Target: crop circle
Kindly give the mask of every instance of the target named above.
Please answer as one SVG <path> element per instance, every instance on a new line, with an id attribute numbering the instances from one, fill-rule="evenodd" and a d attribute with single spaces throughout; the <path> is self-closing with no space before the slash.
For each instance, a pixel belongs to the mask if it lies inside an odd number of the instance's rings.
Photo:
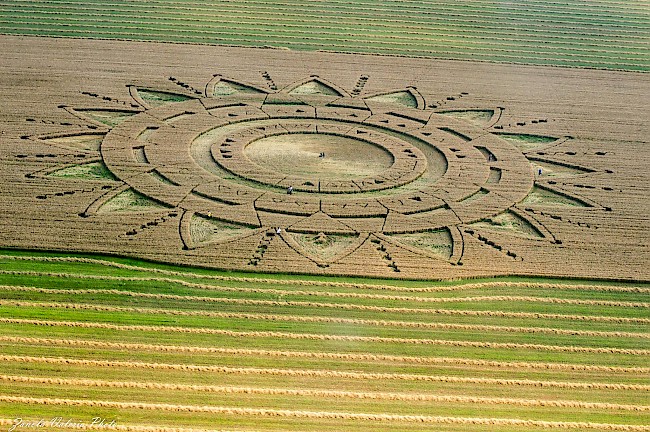
<path id="1" fill-rule="evenodd" d="M 533 177 L 530 164 L 523 154 L 505 140 L 440 114 L 429 113 L 426 121 L 418 119 L 419 110 L 407 108 L 374 114 L 367 108 L 333 107 L 325 105 L 221 102 L 206 98 L 164 105 L 135 116 L 114 128 L 102 143 L 101 151 L 108 168 L 133 189 L 162 203 L 202 215 L 216 215 L 220 220 L 251 226 L 279 226 L 289 231 L 338 234 L 373 233 L 391 234 L 425 232 L 474 222 L 507 210 L 525 197 L 533 186 Z"/>

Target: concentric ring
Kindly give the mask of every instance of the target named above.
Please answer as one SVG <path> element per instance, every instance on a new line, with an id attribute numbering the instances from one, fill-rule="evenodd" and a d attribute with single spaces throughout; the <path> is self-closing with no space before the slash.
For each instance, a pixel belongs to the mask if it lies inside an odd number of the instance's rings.
<path id="1" fill-rule="evenodd" d="M 141 193 L 165 204 L 232 222 L 255 226 L 281 226 L 291 230 L 322 232 L 377 232 L 392 233 L 426 231 L 473 222 L 502 212 L 522 200 L 532 188 L 534 181 L 530 163 L 519 150 L 505 140 L 447 116 L 430 113 L 426 121 L 417 119 L 418 110 L 384 111 L 374 114 L 366 109 L 322 106 L 231 103 L 209 99 L 198 99 L 162 106 L 134 116 L 113 129 L 102 143 L 101 152 L 107 166 L 119 178 Z M 305 133 L 339 136 L 384 149 L 394 159 L 390 167 L 379 175 L 324 181 L 317 176 L 287 175 L 252 162 L 244 153 L 246 146 L 264 137 Z M 287 195 L 284 189 L 292 185 L 296 194 Z"/>
<path id="2" fill-rule="evenodd" d="M 260 183 L 284 188 L 291 187 L 297 191 L 327 193 L 350 193 L 375 191 L 397 187 L 415 180 L 426 170 L 427 165 L 425 156 L 413 145 L 385 134 L 358 127 L 354 127 L 345 132 L 321 132 L 318 127 L 327 124 L 316 120 L 308 124 L 285 120 L 272 125 L 248 127 L 228 135 L 219 143 L 212 146 L 212 156 L 220 165 L 230 172 Z M 256 140 L 285 134 L 305 134 L 336 135 L 381 148 L 390 153 L 394 161 L 387 170 L 378 175 L 346 180 L 336 180 L 322 179 L 315 175 L 310 176 L 288 175 L 268 169 L 252 162 L 244 153 L 244 149 Z"/>

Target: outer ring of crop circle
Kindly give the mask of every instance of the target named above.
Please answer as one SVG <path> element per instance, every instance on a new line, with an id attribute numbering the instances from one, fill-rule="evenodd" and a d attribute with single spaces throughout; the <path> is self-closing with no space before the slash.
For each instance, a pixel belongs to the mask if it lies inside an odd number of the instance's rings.
<path id="1" fill-rule="evenodd" d="M 441 144 L 435 136 L 448 128 L 427 129 L 426 134 L 417 130 L 402 131 L 382 126 L 381 131 L 392 131 L 391 136 L 405 135 L 419 140 L 441 152 L 450 164 L 440 179 L 426 188 L 400 191 L 400 187 L 393 188 L 396 194 L 340 194 L 337 198 L 307 194 L 293 197 L 279 191 L 265 191 L 223 178 L 204 170 L 190 154 L 179 147 L 178 159 L 166 144 L 172 139 L 189 147 L 197 137 L 211 130 L 226 126 L 260 121 L 269 124 L 288 123 L 316 124 L 320 121 L 344 124 L 350 131 L 354 128 L 366 128 L 377 132 L 377 126 L 371 122 L 337 119 L 268 114 L 260 108 L 243 104 L 218 106 L 219 116 L 215 116 L 205 101 L 195 100 L 153 109 L 135 116 L 114 128 L 102 142 L 101 151 L 106 164 L 115 175 L 136 190 L 160 202 L 195 212 L 206 212 L 212 207 L 227 221 L 255 225 L 257 220 L 265 226 L 259 212 L 276 215 L 272 225 L 290 226 L 296 220 L 282 219 L 286 215 L 308 217 L 321 212 L 332 218 L 351 222 L 355 217 L 371 222 L 370 232 L 418 232 L 471 222 L 496 214 L 521 201 L 532 187 L 533 179 L 530 163 L 510 144 L 494 135 L 468 132 L 471 140 L 455 140 L 455 144 Z M 460 169 L 471 157 L 483 159 L 480 172 L 488 172 L 492 167 L 507 166 L 514 161 L 515 167 L 507 167 L 507 184 L 489 185 L 480 201 L 468 200 L 467 186 L 483 189 L 484 179 L 460 178 L 478 171 Z M 479 145 L 493 150 L 498 158 L 488 164 L 477 149 Z M 143 131 L 159 129 L 163 136 L 142 140 Z M 137 149 L 144 149 L 147 156 L 153 156 L 152 161 L 138 161 L 134 154 Z M 432 197 L 442 202 L 442 206 L 429 202 Z M 455 122 L 446 118 L 438 118 L 447 122 L 454 126 Z M 459 159 L 465 151 L 468 159 Z M 455 187 L 459 181 L 466 187 Z M 166 122 L 170 127 L 160 127 Z M 360 227 L 351 230 L 367 230 Z"/>

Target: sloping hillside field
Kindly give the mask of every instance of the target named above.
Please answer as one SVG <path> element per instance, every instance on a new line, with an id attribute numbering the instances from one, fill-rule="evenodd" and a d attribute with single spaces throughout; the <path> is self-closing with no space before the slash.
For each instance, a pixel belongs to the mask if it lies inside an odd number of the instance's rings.
<path id="1" fill-rule="evenodd" d="M 212 47 L 14 37 L 3 36 L 0 81 L 2 105 L 0 152 L 0 244 L 4 247 L 94 252 L 134 256 L 162 262 L 247 271 L 412 278 L 454 278 L 514 274 L 647 280 L 650 273 L 648 262 L 648 131 L 650 80 L 645 74 L 325 54 Z"/>
<path id="2" fill-rule="evenodd" d="M 650 413 L 648 285 L 531 280 L 460 283 L 391 282 L 371 280 L 232 274 L 156 265 L 131 260 L 50 254 L 21 253 L 4 250 L 0 256 L 0 422 L 6 429 L 24 423 L 18 430 L 105 430 L 172 431 L 216 430 L 221 431 L 543 431 L 554 430 L 649 431 Z M 23 425 L 42 420 L 41 429 Z"/>
<path id="3" fill-rule="evenodd" d="M 0 34 L 131 40 L 220 45 L 267 47 L 297 50 L 360 53 L 417 57 L 574 67 L 650 71 L 650 9 L 646 0 L 567 0 L 559 1 L 533 0 L 517 1 L 471 0 L 322 0 L 307 2 L 300 0 L 233 0 L 213 2 L 197 0 L 4 0 L 0 5 Z"/>

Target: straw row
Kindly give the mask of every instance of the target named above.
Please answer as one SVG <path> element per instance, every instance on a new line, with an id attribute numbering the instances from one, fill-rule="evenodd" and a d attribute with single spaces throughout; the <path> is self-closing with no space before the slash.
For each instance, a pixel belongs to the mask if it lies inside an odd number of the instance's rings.
<path id="1" fill-rule="evenodd" d="M 0 395 L 0 402 L 36 405 L 44 405 L 74 407 L 95 407 L 117 409 L 132 409 L 156 411 L 202 413 L 225 415 L 313 419 L 326 419 L 349 420 L 384 422 L 399 422 L 445 424 L 462 424 L 504 426 L 536 427 L 570 429 L 587 429 L 621 431 L 650 431 L 650 426 L 593 423 L 589 422 L 554 422 L 535 420 L 525 420 L 502 418 L 474 418 L 412 415 L 376 414 L 340 412 L 287 410 L 269 409 L 243 408 L 170 404 L 161 404 L 134 402 L 127 402 L 50 398 L 40 398 Z"/>
<path id="2" fill-rule="evenodd" d="M 291 17 L 297 14 L 301 17 L 313 17 L 323 19 L 323 15 L 312 15 L 315 10 L 306 8 L 296 8 L 296 4 L 279 3 L 272 6 L 247 5 L 239 2 L 237 11 L 246 10 L 250 14 L 260 14 L 274 17 L 287 15 L 288 10 Z M 499 17 L 486 14 L 468 13 L 467 8 L 462 8 L 462 16 L 451 8 L 451 12 L 445 8 L 438 12 L 445 17 L 446 21 L 462 24 L 475 23 L 480 24 L 493 23 L 498 24 Z M 360 9 L 358 5 L 349 4 L 346 6 L 335 6 L 337 15 L 345 18 L 354 17 L 360 18 L 371 17 L 376 18 L 389 10 L 373 7 Z M 173 10 L 175 15 L 201 16 L 195 12 L 205 12 L 204 8 L 188 7 L 194 5 L 172 6 L 168 4 L 147 6 L 158 13 Z M 390 10 L 391 14 L 390 19 L 382 19 L 378 21 L 382 23 L 414 22 L 402 20 L 412 12 L 399 8 Z M 537 20 L 548 21 L 552 18 L 557 19 L 556 14 L 548 14 L 537 11 L 536 16 Z M 634 29 L 641 28 L 630 24 L 630 20 L 619 20 L 627 25 L 624 29 L 616 28 L 618 32 L 629 33 L 628 28 Z M 596 16 L 583 12 L 581 13 L 570 12 L 574 18 L 591 17 Z M 122 11 L 119 4 L 109 3 L 104 6 L 110 7 L 110 11 Z M 527 13 L 515 12 L 511 15 L 524 19 L 529 17 Z M 573 28 L 579 29 L 585 23 L 579 22 L 572 22 Z M 223 17 L 223 11 L 221 10 L 214 15 Z M 415 9 L 424 9 L 416 6 Z M 189 14 L 183 11 L 194 12 Z M 428 12 L 431 8 L 425 8 Z"/>
<path id="3" fill-rule="evenodd" d="M 424 40 L 413 36 L 425 31 L 430 36 L 443 37 L 449 35 L 443 31 L 411 25 L 414 23 L 403 20 L 389 20 L 373 22 L 369 19 L 364 19 L 373 27 L 380 28 L 382 34 L 399 36 L 406 34 L 414 40 Z M 487 41 L 516 41 L 526 43 L 534 43 L 529 39 L 521 38 L 519 33 L 500 30 L 500 37 L 492 36 L 488 37 L 483 35 L 486 29 L 494 30 L 487 26 L 482 26 L 475 23 L 470 30 L 458 28 L 457 32 L 465 39 Z M 266 24 L 273 27 L 292 28 L 300 29 L 306 25 L 314 29 L 330 29 L 331 27 L 320 25 L 306 19 L 288 18 L 281 14 L 274 16 L 273 23 Z M 561 47 L 568 44 L 573 44 L 578 47 L 587 46 L 590 39 L 577 32 L 573 32 L 566 30 L 562 36 L 545 34 L 548 38 L 553 40 L 553 45 Z M 186 25 L 188 19 L 194 21 L 206 18 L 219 18 L 219 15 L 176 12 L 171 17 L 165 10 L 158 11 L 166 24 L 172 25 L 176 22 Z M 54 21 L 81 21 L 77 18 L 71 18 L 69 13 L 61 12 L 61 6 L 55 11 L 48 11 L 38 10 L 39 14 L 48 15 L 48 19 Z M 74 8 L 75 12 L 83 11 L 83 22 L 101 22 L 101 20 L 88 18 L 95 17 L 103 18 L 102 14 L 91 12 L 95 9 L 83 8 Z M 219 20 L 221 23 L 240 24 L 239 19 L 247 15 L 228 14 L 228 18 L 221 16 Z M 344 20 L 336 28 L 345 31 L 357 30 Z M 119 21 L 126 24 L 142 24 L 142 21 L 128 20 Z M 605 43 L 601 47 L 608 48 L 618 48 L 618 46 Z M 112 11 L 120 12 L 119 9 L 103 9 L 107 12 Z M 531 34 L 542 33 L 538 30 L 531 29 Z M 602 49 L 598 52 L 606 53 L 615 51 Z M 318 18 L 318 15 L 306 15 L 307 18 Z M 57 15 L 66 15 L 66 18 L 58 18 Z M 576 48 L 577 52 L 585 49 Z M 71 9 L 64 6 L 62 9 Z M 194 28 L 201 27 L 195 24 Z"/>
<path id="4" fill-rule="evenodd" d="M 470 44 L 475 44 L 470 49 L 489 53 L 490 51 L 509 52 L 509 48 L 520 48 L 519 52 L 531 55 L 548 55 L 549 47 L 535 45 L 535 41 L 527 40 L 520 40 L 516 44 L 509 38 L 464 35 L 463 38 Z M 116 30 L 125 35 L 139 36 L 142 34 L 127 32 L 145 23 L 136 21 L 123 20 L 118 24 L 107 24 L 106 20 L 91 18 L 85 15 L 83 20 L 75 20 L 67 16 L 58 17 L 54 14 L 50 14 L 47 18 L 41 18 L 40 25 L 65 25 L 76 31 L 80 28 L 98 27 L 97 28 Z M 557 54 L 568 57 L 584 57 L 592 59 L 629 60 L 636 61 L 641 59 L 632 56 L 641 54 L 632 53 L 614 49 L 593 49 L 567 46 L 556 43 L 552 46 Z M 407 36 L 394 31 L 383 30 L 380 34 L 367 35 L 371 42 L 406 47 L 427 44 L 430 40 L 430 35 L 423 37 L 417 33 L 411 33 Z M 275 22 L 259 30 L 274 37 L 290 40 L 300 41 L 304 35 L 308 34 L 305 26 L 288 25 Z M 185 23 L 166 22 L 163 26 L 150 30 L 170 31 L 184 33 L 186 38 L 195 35 L 200 36 L 210 33 L 204 26 Z M 352 42 L 352 38 L 359 37 L 363 31 L 356 28 L 350 27 L 343 33 L 330 33 L 328 37 L 340 42 Z M 437 40 L 447 44 L 447 48 L 459 48 L 458 40 L 440 32 L 433 32 L 438 35 Z M 260 36 L 260 33 L 255 33 L 241 25 L 241 21 L 229 19 L 223 19 L 222 24 L 238 24 L 241 30 L 249 35 Z M 26 21 L 21 21 L 16 17 L 12 17 L 14 22 L 18 24 L 30 24 Z M 226 33 L 216 31 L 217 35 Z M 160 25 L 159 21 L 155 23 Z"/>
<path id="5" fill-rule="evenodd" d="M 153 6 L 159 14 L 164 14 L 166 10 L 173 11 L 175 15 L 186 16 L 210 16 L 199 12 L 206 12 L 202 3 L 192 2 L 186 2 L 182 5 L 171 5 L 167 3 L 155 1 Z M 595 17 L 596 15 L 583 8 L 577 8 L 573 6 L 556 2 L 552 3 L 545 3 L 539 8 L 535 8 L 535 2 L 526 5 L 518 12 L 535 10 L 547 14 L 556 14 L 560 11 L 570 11 L 572 15 L 580 17 Z M 638 11 L 638 9 L 627 3 L 609 1 L 605 4 L 598 5 L 599 10 L 607 9 L 607 11 L 618 12 L 621 16 L 631 18 L 620 11 Z M 400 6 L 398 11 L 414 11 L 430 10 L 430 3 L 422 1 L 397 2 L 400 3 L 408 3 L 408 7 Z M 338 4 L 337 9 L 350 9 L 361 3 L 345 1 L 329 1 L 331 5 Z M 498 10 L 491 2 L 474 1 L 471 5 L 482 10 Z M 113 12 L 124 11 L 124 5 L 116 3 L 102 3 L 103 9 Z M 283 11 L 287 8 L 295 5 L 285 2 L 277 2 L 272 9 L 274 12 Z M 447 12 L 456 10 L 467 11 L 467 4 L 458 7 L 452 2 L 447 4 Z M 261 10 L 269 10 L 269 6 L 265 6 L 245 4 L 242 1 L 241 5 L 248 9 Z M 372 10 L 378 5 L 369 1 L 365 6 L 371 6 L 366 10 Z M 48 1 L 40 1 L 39 4 L 59 3 L 50 0 Z M 223 12 L 223 9 L 214 9 L 213 13 Z M 70 5 L 76 3 L 64 1 L 61 3 Z M 83 7 L 77 10 L 96 10 Z M 196 11 L 191 14 L 180 11 Z M 386 8 L 378 8 L 378 10 L 386 10 Z M 303 9 L 298 15 L 302 16 Z"/>
<path id="6" fill-rule="evenodd" d="M 439 298 L 386 295 L 316 291 L 282 290 L 275 289 L 253 288 L 216 287 L 209 285 L 198 284 L 182 281 L 178 281 L 180 285 L 196 288 L 241 293 L 269 294 L 283 296 L 307 296 L 364 299 L 391 301 L 400 301 L 422 303 L 459 303 L 482 302 L 528 302 L 560 304 L 618 307 L 639 308 L 650 308 L 650 302 L 630 302 L 599 300 L 569 299 L 545 297 L 519 296 L 488 296 Z M 0 289 L 7 291 L 23 291 L 64 294 L 109 294 L 161 299 L 188 300 L 206 302 L 213 302 L 221 300 L 213 297 L 201 296 L 145 293 L 112 289 L 50 289 L 24 286 L 0 285 Z M 111 280 L 130 281 L 142 281 L 138 278 L 119 278 Z M 166 282 L 166 281 L 149 279 L 149 281 Z M 101 279 L 93 277 L 92 279 Z"/>
<path id="7" fill-rule="evenodd" d="M 517 369 L 552 370 L 644 374 L 650 374 L 650 368 L 642 367 L 627 367 L 586 364 L 551 363 L 529 362 L 514 362 L 461 358 L 410 356 L 388 355 L 383 354 L 299 351 L 286 351 L 257 349 L 185 346 L 97 341 L 93 340 L 40 338 L 7 336 L 0 336 L 0 341 L 11 343 L 84 347 L 127 350 L 131 352 L 137 350 L 167 352 L 187 352 L 219 354 L 237 356 L 261 356 L 285 358 L 332 359 L 349 361 L 386 362 L 393 364 L 398 363 L 457 365 Z"/>
<path id="8" fill-rule="evenodd" d="M 559 346 L 555 345 L 529 344 L 488 342 L 453 340 L 386 337 L 319 334 L 266 331 L 236 331 L 219 329 L 164 326 L 127 325 L 65 321 L 53 321 L 0 318 L 0 323 L 27 324 L 42 326 L 54 326 L 84 328 L 97 328 L 121 331 L 144 331 L 218 335 L 228 337 L 243 338 L 241 337 L 329 341 L 337 341 L 371 343 L 387 343 L 421 345 L 430 345 L 475 348 L 496 349 L 519 349 L 558 352 L 581 353 L 616 354 L 645 356 L 650 355 L 650 350 L 642 349 L 628 349 L 608 347 Z"/>
<path id="9" fill-rule="evenodd" d="M 392 14 L 390 21 L 371 16 L 359 16 L 358 14 L 353 17 L 355 23 L 362 22 L 374 28 L 380 28 L 384 32 L 393 33 L 396 28 L 402 34 L 420 34 L 424 31 L 431 35 L 444 36 L 448 34 L 449 26 L 437 26 L 437 31 L 430 27 L 424 27 L 419 23 L 415 23 L 411 20 L 400 19 Z M 578 41 L 593 41 L 585 36 L 583 31 L 573 31 L 576 29 L 566 27 L 559 31 L 547 27 L 540 30 L 533 25 L 529 28 L 530 34 L 542 34 L 546 37 L 560 44 L 574 43 L 581 46 L 586 44 Z M 205 14 L 202 7 L 200 11 L 196 9 L 178 8 L 174 7 L 173 13 L 169 12 L 168 5 L 165 9 L 157 8 L 157 14 L 168 21 L 201 20 L 207 18 L 219 17 L 219 14 Z M 285 22 L 284 26 L 290 27 L 303 25 L 308 23 L 311 28 L 331 28 L 319 25 L 313 21 L 323 19 L 321 14 L 302 11 L 297 18 L 296 14 L 274 13 L 273 22 Z M 489 26 L 480 21 L 471 21 L 465 22 L 458 19 L 450 19 L 454 23 L 454 32 L 470 39 L 482 39 L 485 32 L 494 32 L 494 27 Z M 84 16 L 102 16 L 102 14 L 91 13 L 97 10 L 78 6 L 75 3 L 73 8 L 57 3 L 55 12 L 39 10 L 40 14 L 60 14 L 61 9 L 73 9 L 77 12 L 82 10 Z M 496 40 L 507 38 L 512 41 L 531 42 L 525 38 L 520 38 L 521 34 L 513 31 L 508 28 L 499 28 L 499 37 L 490 37 Z M 345 29 L 349 27 L 341 27 L 340 24 L 350 25 L 350 16 L 340 16 L 338 28 Z M 106 8 L 104 4 L 103 11 L 118 14 L 124 10 L 112 7 Z M 633 33 L 622 31 L 627 39 L 639 39 L 642 37 Z M 605 40 L 603 46 L 616 48 L 620 45 L 612 45 Z M 247 15 L 231 14 L 226 15 L 231 18 L 243 17 Z M 628 8 L 618 7 L 617 13 Z M 573 15 L 582 15 L 571 9 Z M 184 12 L 188 10 L 193 12 Z"/>
<path id="10" fill-rule="evenodd" d="M 625 390 L 650 392 L 650 385 L 592 382 L 571 382 L 513 379 L 482 378 L 394 373 L 373 373 L 321 370 L 243 367 L 214 366 L 182 364 L 152 363 L 129 361 L 96 360 L 4 355 L 0 355 L 0 361 L 7 362 L 36 363 L 117 368 L 116 367 L 160 370 L 177 370 L 238 375 L 264 375 L 291 377 L 336 378 L 358 380 L 388 380 L 426 382 L 437 382 L 459 384 L 468 384 L 527 387 L 621 391 Z"/>
<path id="11" fill-rule="evenodd" d="M 280 307 L 295 306 L 305 308 L 327 308 L 347 310 L 355 310 L 392 313 L 405 313 L 429 315 L 469 316 L 511 318 L 564 320 L 590 322 L 629 323 L 636 324 L 650 324 L 650 318 L 639 318 L 604 316 L 571 315 L 542 313 L 496 311 L 489 310 L 485 311 L 446 309 L 429 309 L 373 306 L 350 304 L 322 303 L 316 302 L 259 300 L 230 298 L 215 298 L 213 302 L 229 304 Z M 0 300 L 0 305 L 7 306 L 36 307 L 123 312 L 157 313 L 169 315 L 188 316 L 216 316 L 215 312 L 198 310 L 194 311 L 184 311 L 172 309 L 157 309 L 108 306 L 73 303 L 39 302 L 33 302 L 17 300 Z"/>
<path id="12" fill-rule="evenodd" d="M 0 375 L 0 381 L 15 383 L 40 384 L 69 387 L 75 386 L 156 390 L 179 391 L 186 392 L 190 391 L 210 393 L 256 395 L 291 396 L 346 399 L 422 402 L 507 405 L 533 407 L 547 407 L 633 411 L 650 411 L 650 406 L 642 405 L 599 403 L 563 400 L 522 399 L 510 398 L 476 397 L 414 393 L 374 392 L 359 392 L 324 390 L 313 390 L 278 388 L 267 388 L 203 385 L 173 384 L 153 382 L 113 381 L 102 380 L 53 378 Z"/>
<path id="13" fill-rule="evenodd" d="M 71 262 L 93 264 L 123 269 L 185 277 L 226 281 L 292 285 L 333 287 L 416 292 L 428 292 L 451 291 L 462 289 L 477 289 L 494 287 L 517 288 L 565 289 L 595 291 L 616 292 L 631 292 L 650 293 L 650 288 L 621 286 L 578 284 L 565 284 L 499 281 L 479 283 L 471 283 L 453 286 L 412 288 L 391 285 L 350 283 L 346 282 L 260 278 L 197 274 L 189 272 L 174 271 L 156 268 L 150 268 L 131 265 L 104 260 L 78 257 L 48 257 L 0 255 L 0 259 L 48 262 Z"/>
<path id="14" fill-rule="evenodd" d="M 227 319 L 261 320 L 268 321 L 304 323 L 318 323 L 373 326 L 420 329 L 434 329 L 472 331 L 482 331 L 516 333 L 565 335 L 571 336 L 615 338 L 628 337 L 646 339 L 650 339 L 650 334 L 638 332 L 600 331 L 567 329 L 540 327 L 524 327 L 485 325 L 387 320 L 381 320 L 319 316 L 306 316 L 287 314 L 268 314 L 256 313 L 222 312 L 198 310 L 187 311 L 187 310 L 132 307 L 109 306 L 75 303 L 75 309 L 163 315 L 184 316 L 202 316 Z M 0 300 L 0 305 L 15 303 L 20 306 L 35 305 L 36 303 L 7 300 Z M 51 302 L 41 302 L 36 305 L 42 307 L 58 307 L 59 303 Z M 69 304 L 63 303 L 64 307 L 69 310 Z"/>

